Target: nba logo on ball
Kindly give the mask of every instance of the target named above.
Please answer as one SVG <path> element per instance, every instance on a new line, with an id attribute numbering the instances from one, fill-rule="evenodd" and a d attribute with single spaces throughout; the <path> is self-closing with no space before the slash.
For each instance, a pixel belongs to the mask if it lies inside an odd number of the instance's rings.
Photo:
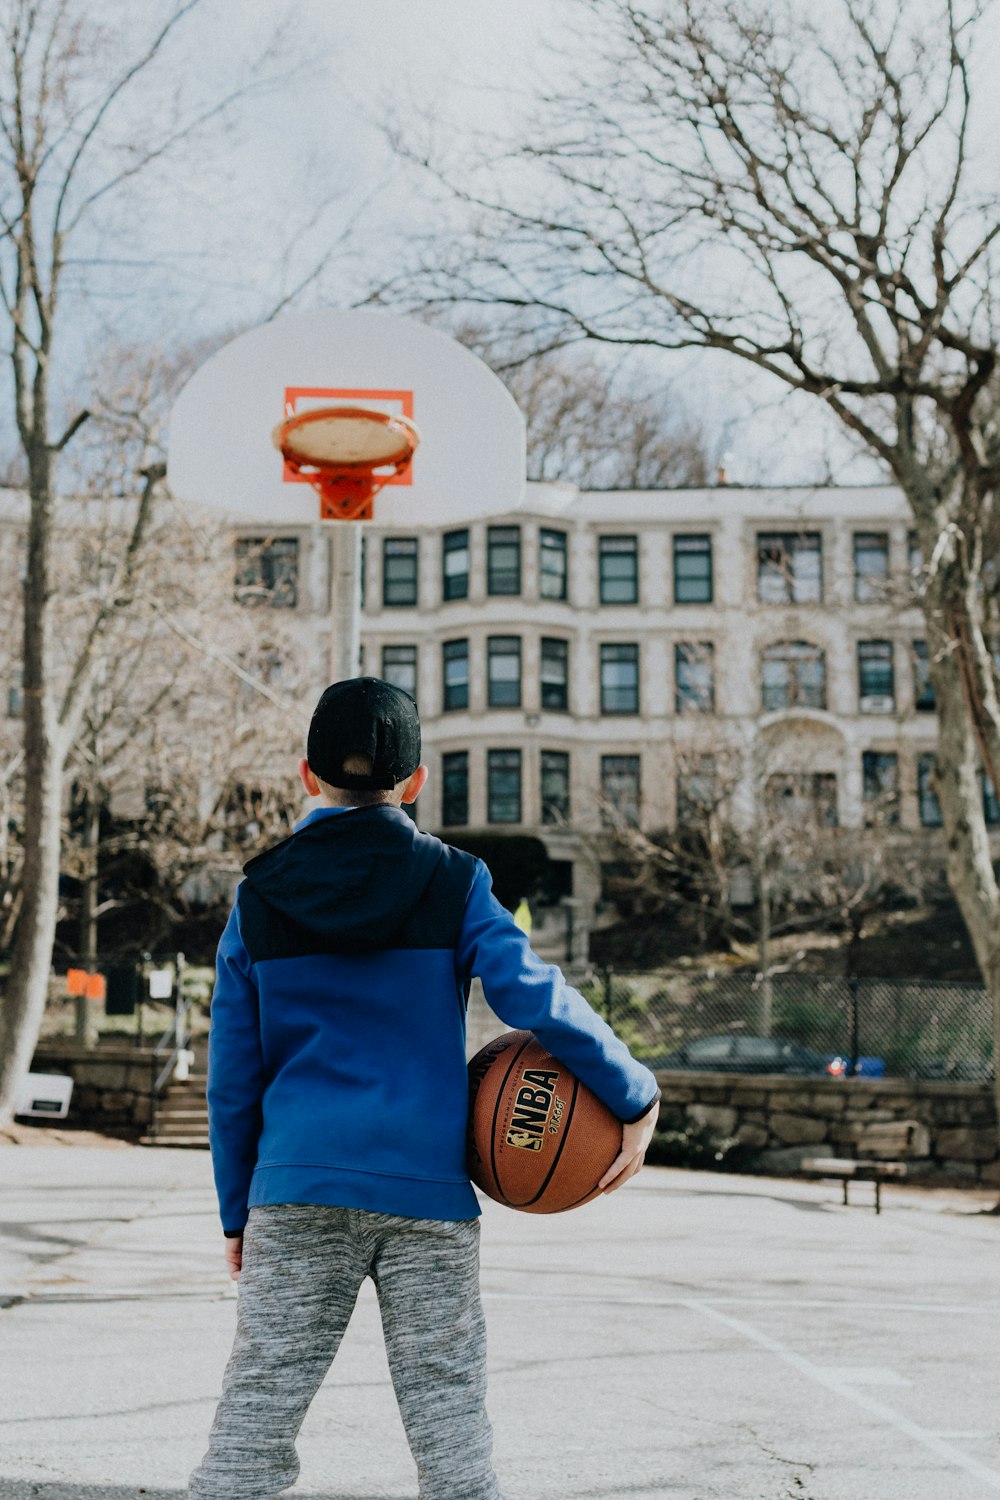
<path id="1" fill-rule="evenodd" d="M 599 1195 L 598 1183 L 621 1150 L 622 1122 L 563 1064 L 553 1057 L 530 1032 L 508 1032 L 485 1046 L 469 1063 L 470 1100 L 468 1153 L 470 1177 L 486 1194 L 503 1204 L 529 1213 L 553 1213 L 579 1206 Z"/>
<path id="2" fill-rule="evenodd" d="M 559 1076 L 558 1072 L 528 1069 L 521 1073 L 522 1084 L 515 1097 L 514 1113 L 507 1134 L 507 1144 L 523 1149 L 538 1151 L 542 1149 L 544 1134 L 552 1108 L 555 1086 Z"/>

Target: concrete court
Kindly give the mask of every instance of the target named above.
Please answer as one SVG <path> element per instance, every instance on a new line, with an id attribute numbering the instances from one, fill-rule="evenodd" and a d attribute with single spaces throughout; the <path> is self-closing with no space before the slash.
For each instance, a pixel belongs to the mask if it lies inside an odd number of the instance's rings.
<path id="1" fill-rule="evenodd" d="M 510 1500 L 971 1500 L 1000 1493 L 1000 1220 L 982 1216 L 983 1196 L 888 1190 L 880 1219 L 867 1207 L 842 1208 L 837 1187 L 647 1169 L 621 1193 L 562 1218 L 532 1218 L 487 1205 L 482 1245 L 497 1467 Z M 232 1333 L 236 1303 L 222 1266 L 207 1154 L 165 1150 L 29 1147 L 0 1150 L 0 1500 L 176 1500 L 203 1447 Z M 300 1494 L 339 1500 L 415 1496 L 415 1479 L 389 1385 L 373 1296 L 361 1301 L 339 1357 L 302 1428 Z"/>

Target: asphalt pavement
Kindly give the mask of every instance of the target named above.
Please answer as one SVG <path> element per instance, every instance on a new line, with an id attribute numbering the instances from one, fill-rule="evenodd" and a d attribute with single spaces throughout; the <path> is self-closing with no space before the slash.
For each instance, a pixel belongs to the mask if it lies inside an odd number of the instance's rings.
<path id="1" fill-rule="evenodd" d="M 985 1216 L 983 1196 L 888 1188 L 880 1218 L 867 1207 L 866 1188 L 846 1210 L 835 1186 L 646 1169 L 626 1190 L 565 1216 L 537 1218 L 486 1205 L 482 1253 L 497 1467 L 508 1500 L 969 1500 L 1000 1494 L 1000 1218 Z M 207 1154 L 165 1149 L 9 1148 L 0 1150 L 0 1500 L 178 1500 L 204 1445 L 235 1324 L 235 1290 L 225 1277 Z M 414 1500 L 416 1481 L 392 1395 L 374 1299 L 367 1286 L 342 1349 L 302 1428 L 300 1495 L 326 1500 Z"/>

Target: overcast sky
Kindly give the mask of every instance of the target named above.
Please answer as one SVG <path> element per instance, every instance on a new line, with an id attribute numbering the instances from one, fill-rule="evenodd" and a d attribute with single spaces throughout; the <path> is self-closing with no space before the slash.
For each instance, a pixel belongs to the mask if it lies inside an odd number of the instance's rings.
<path id="1" fill-rule="evenodd" d="M 205 94 L 229 85 L 275 35 L 278 49 L 264 65 L 273 85 L 239 105 L 229 128 L 173 155 L 148 182 L 141 182 L 126 214 L 102 219 L 102 234 L 87 247 L 105 268 L 87 272 L 89 293 L 75 335 L 96 347 L 115 336 L 185 343 L 255 324 L 293 291 L 341 234 L 345 248 L 293 304 L 352 303 L 371 284 L 372 276 L 390 274 L 412 235 L 426 234 L 447 211 L 414 169 L 394 158 L 379 124 L 391 113 L 404 136 L 425 130 L 428 117 L 444 131 L 516 132 L 539 87 L 558 80 L 567 23 L 578 26 L 587 14 L 571 0 L 506 0 L 491 6 L 469 0 L 369 0 L 362 6 L 329 0 L 206 0 L 179 33 L 159 91 L 140 88 L 131 106 L 136 127 L 178 87 Z M 818 421 L 798 420 L 794 448 L 775 449 L 774 424 L 789 425 L 765 405 L 778 394 L 734 362 L 667 355 L 645 358 L 651 379 L 682 380 L 732 455 L 731 478 L 788 482 L 815 476 L 844 457 Z M 123 56 L 167 3 L 125 8 L 120 0 L 94 0 L 94 13 L 112 21 Z"/>

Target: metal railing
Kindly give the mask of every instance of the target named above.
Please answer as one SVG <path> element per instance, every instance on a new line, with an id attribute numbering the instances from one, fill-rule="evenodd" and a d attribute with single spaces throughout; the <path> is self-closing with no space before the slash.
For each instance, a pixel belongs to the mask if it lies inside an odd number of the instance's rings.
<path id="1" fill-rule="evenodd" d="M 151 1073 L 149 1134 L 155 1137 L 159 1099 L 173 1076 L 182 1052 L 187 1052 L 189 1037 L 188 1017 L 192 1004 L 191 1000 L 180 996 L 178 1001 L 174 1019 L 154 1048 L 150 1059 Z"/>

